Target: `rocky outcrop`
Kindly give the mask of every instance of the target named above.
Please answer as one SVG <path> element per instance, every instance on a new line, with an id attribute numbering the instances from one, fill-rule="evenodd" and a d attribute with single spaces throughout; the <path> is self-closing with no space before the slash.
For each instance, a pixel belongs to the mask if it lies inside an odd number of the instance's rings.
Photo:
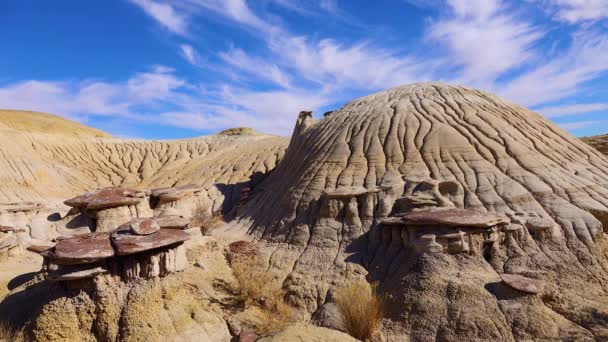
<path id="1" fill-rule="evenodd" d="M 191 307 L 172 303 L 191 303 L 192 294 L 205 298 L 209 307 L 226 303 L 206 295 L 229 284 L 228 276 L 215 283 L 206 261 L 197 262 L 196 273 L 186 282 L 181 271 L 185 222 L 200 206 L 210 213 L 230 211 L 234 219 L 217 231 L 240 241 L 227 246 L 226 259 L 233 261 L 253 253 L 281 283 L 287 299 L 305 319 L 311 317 L 325 326 L 336 326 L 330 318 L 337 291 L 354 279 L 368 278 L 387 299 L 382 336 L 397 336 L 401 339 L 454 341 L 471 340 L 600 340 L 608 338 L 608 245 L 605 226 L 608 209 L 608 158 L 539 115 L 490 94 L 468 88 L 432 83 L 399 87 L 358 99 L 316 120 L 310 111 L 301 111 L 286 151 L 284 138 L 235 133 L 175 142 L 131 142 L 115 140 L 59 141 L 38 134 L 25 139 L 23 145 L 5 152 L 7 185 L 0 195 L 11 201 L 37 200 L 40 196 L 58 197 L 110 186 L 111 198 L 89 208 L 94 200 L 85 198 L 86 208 L 75 200 L 73 210 L 53 221 L 60 236 L 88 233 L 92 249 L 69 254 L 62 246 L 71 240 L 59 238 L 54 249 L 34 248 L 47 256 L 48 280 L 59 280 L 67 294 L 49 301 L 28 330 L 33 340 L 71 339 L 92 340 L 166 339 L 170 337 L 226 340 L 241 333 L 221 318 L 222 308 L 208 315 L 197 300 Z M 0 143 L 16 140 L 9 129 L 0 136 Z M 65 264 L 51 261 L 57 250 L 64 252 Z M 290 335 L 274 334 L 266 337 L 282 339 L 302 336 L 297 332 Z M 214 329 L 200 329 L 204 322 L 213 322 Z M 54 326 L 53 318 L 62 315 L 61 326 Z M 167 283 L 178 278 L 177 285 L 168 290 Z M 30 213 L 21 218 L 27 228 Z M 106 257 L 108 242 L 114 254 Z M 176 296 L 174 288 L 188 293 Z M 307 337 L 316 333 L 303 328 Z"/>
<path id="2" fill-rule="evenodd" d="M 141 226 L 156 224 L 152 219 L 144 220 L 134 219 L 113 233 L 106 232 L 85 234 L 61 240 L 52 248 L 41 252 L 45 260 L 45 269 L 47 273 L 47 279 L 57 281 L 72 281 L 93 278 L 98 275 L 108 273 L 118 277 L 124 281 L 133 281 L 139 279 L 150 279 L 183 270 L 186 265 L 186 257 L 183 242 L 190 239 L 190 235 L 184 231 L 172 229 L 160 229 L 157 224 L 155 231 L 142 231 Z M 70 286 L 92 285 L 85 282 L 69 283 Z"/>
<path id="3" fill-rule="evenodd" d="M 301 113 L 285 156 L 277 168 L 256 188 L 257 193 L 239 212 L 240 223 L 271 251 L 268 256 L 269 268 L 282 277 L 290 300 L 311 314 L 332 299 L 332 291 L 351 278 L 365 275 L 380 286 L 391 299 L 389 315 L 406 333 L 418 338 L 447 340 L 478 339 L 566 338 L 570 336 L 606 336 L 604 314 L 608 313 L 608 291 L 604 285 L 608 280 L 605 239 L 601 222 L 589 212 L 608 210 L 608 158 L 535 113 L 490 94 L 467 88 L 432 83 L 395 88 L 355 100 L 318 121 L 308 112 Z M 445 217 L 430 225 L 416 226 L 395 215 L 408 210 L 423 210 L 430 207 L 456 208 L 454 219 L 502 217 L 484 222 L 484 227 L 438 227 L 452 221 Z M 514 310 L 509 303 L 511 292 L 497 283 L 505 272 L 543 281 L 547 284 L 542 298 L 523 298 L 517 301 L 522 309 Z M 429 253 L 404 247 L 401 232 L 416 229 L 417 241 L 449 253 Z M 403 228 L 389 229 L 382 223 L 393 219 Z M 467 242 L 478 244 L 476 253 L 466 252 Z M 515 325 L 522 320 L 529 322 L 526 327 Z M 446 327 L 438 330 L 423 322 Z M 551 327 L 534 328 L 550 321 Z M 581 311 L 602 313 L 585 316 Z M 462 307 L 475 308 L 463 314 Z"/>

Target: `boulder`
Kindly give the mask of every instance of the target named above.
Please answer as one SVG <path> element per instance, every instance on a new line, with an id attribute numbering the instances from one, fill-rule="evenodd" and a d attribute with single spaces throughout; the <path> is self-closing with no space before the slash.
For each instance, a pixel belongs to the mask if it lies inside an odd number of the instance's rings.
<path id="1" fill-rule="evenodd" d="M 514 289 L 524 292 L 532 294 L 538 294 L 542 293 L 544 289 L 544 285 L 542 281 L 515 274 L 505 274 L 507 273 L 499 275 L 504 283 Z"/>
<path id="2" fill-rule="evenodd" d="M 132 233 L 138 235 L 149 235 L 155 233 L 160 230 L 160 225 L 153 219 L 149 219 L 135 218 L 130 221 L 128 225 Z"/>
<path id="3" fill-rule="evenodd" d="M 190 239 L 190 235 L 187 233 L 179 230 L 171 229 L 161 229 L 153 234 L 144 236 L 132 234 L 130 231 L 120 230 L 112 234 L 112 243 L 116 250 L 116 255 L 128 255 L 180 243 Z"/>

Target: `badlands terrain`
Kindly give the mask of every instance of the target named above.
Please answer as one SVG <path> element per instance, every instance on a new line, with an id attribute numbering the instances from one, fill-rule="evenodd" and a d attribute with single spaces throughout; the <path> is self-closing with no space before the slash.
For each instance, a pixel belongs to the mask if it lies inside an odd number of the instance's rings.
<path id="1" fill-rule="evenodd" d="M 47 114 L 0 110 L 0 338 L 25 341 L 256 341 L 349 341 L 355 338 L 376 341 L 451 341 L 608 340 L 608 161 L 605 137 L 579 140 L 536 113 L 483 91 L 437 83 L 402 86 L 359 98 L 317 120 L 306 110 L 294 117 L 294 134 L 289 138 L 266 135 L 241 127 L 210 136 L 176 141 L 119 140 L 103 132 Z M 352 309 L 365 300 L 381 309 L 350 315 L 343 306 L 346 298 Z M 356 296 L 346 297 L 351 289 L 360 289 Z"/>

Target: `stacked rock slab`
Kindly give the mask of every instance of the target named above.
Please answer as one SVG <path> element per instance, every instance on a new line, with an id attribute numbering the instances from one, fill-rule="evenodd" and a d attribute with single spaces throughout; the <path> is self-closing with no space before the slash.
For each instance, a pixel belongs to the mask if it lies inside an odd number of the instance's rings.
<path id="1" fill-rule="evenodd" d="M 73 281 L 93 278 L 98 275 L 107 273 L 119 277 L 124 281 L 129 281 L 141 278 L 148 279 L 183 270 L 186 265 L 186 257 L 183 242 L 189 239 L 190 235 L 183 231 L 172 229 L 161 229 L 153 219 L 134 219 L 114 232 L 98 232 L 81 235 L 61 240 L 52 248 L 41 252 L 45 260 L 45 268 L 48 280 L 57 281 Z"/>
<path id="2" fill-rule="evenodd" d="M 186 217 L 191 217 L 199 202 L 208 200 L 205 188 L 201 185 L 193 184 L 186 185 L 153 189 L 150 192 L 150 201 L 157 215 L 158 215 L 168 209 L 172 210 L 175 214 Z M 206 206 L 211 206 L 211 203 L 206 203 Z"/>
<path id="3" fill-rule="evenodd" d="M 383 224 L 386 229 L 386 235 L 390 234 L 391 240 L 400 239 L 405 247 L 411 248 L 418 252 L 428 252 L 432 253 L 441 252 L 454 253 L 467 252 L 480 255 L 487 249 L 497 248 L 501 234 L 509 223 L 508 219 L 500 215 L 483 213 L 472 210 L 454 208 L 436 207 L 434 208 L 418 209 L 393 217 L 384 220 Z"/>
<path id="4" fill-rule="evenodd" d="M 120 187 L 111 187 L 89 192 L 65 201 L 64 204 L 76 208 L 81 212 L 95 219 L 96 222 L 94 231 L 98 232 L 112 231 L 115 227 L 129 221 L 131 218 L 152 216 L 152 212 L 146 199 L 146 192 Z"/>

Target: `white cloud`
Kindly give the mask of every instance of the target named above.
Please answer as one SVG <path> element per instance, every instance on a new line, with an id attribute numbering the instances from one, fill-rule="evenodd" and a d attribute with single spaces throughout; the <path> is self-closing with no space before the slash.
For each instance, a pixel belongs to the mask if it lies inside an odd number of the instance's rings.
<path id="1" fill-rule="evenodd" d="M 181 111 L 168 112 L 161 114 L 163 123 L 178 127 L 203 130 L 218 130 L 231 127 L 242 126 L 252 127 L 262 132 L 281 135 L 289 134 L 293 128 L 294 123 L 298 113 L 303 110 L 315 110 L 330 103 L 332 99 L 321 94 L 299 90 L 284 90 L 260 92 L 226 86 L 217 92 L 208 94 L 212 100 L 203 102 L 195 101 L 194 97 L 190 103 L 185 103 Z"/>
<path id="2" fill-rule="evenodd" d="M 461 75 L 457 77 L 460 82 L 475 86 L 488 87 L 502 74 L 531 60 L 534 56 L 531 50 L 533 46 L 543 35 L 543 31 L 532 24 L 518 17 L 514 9 L 507 7 L 501 0 L 446 0 L 452 11 L 449 15 L 433 23 L 427 33 L 429 40 L 439 42 L 462 69 Z"/>
<path id="3" fill-rule="evenodd" d="M 187 26 L 186 16 L 178 14 L 176 10 L 169 4 L 157 2 L 153 0 L 130 0 L 135 4 L 142 8 L 145 13 L 157 21 L 163 26 L 172 32 L 183 35 L 186 34 Z"/>
<path id="4" fill-rule="evenodd" d="M 592 80 L 608 70 L 608 64 L 605 59 L 608 54 L 608 36 L 599 33 L 582 32 L 574 35 L 572 44 L 565 52 L 552 59 L 539 61 L 538 66 L 527 71 L 510 81 L 504 84 L 496 86 L 496 91 L 502 95 L 521 104 L 530 106 L 543 104 L 570 96 L 578 93 L 585 82 Z"/>
<path id="5" fill-rule="evenodd" d="M 592 121 L 582 121 L 567 123 L 563 123 L 557 124 L 561 127 L 567 130 L 577 130 L 601 124 L 605 123 L 604 122 L 591 120 Z"/>
<path id="6" fill-rule="evenodd" d="M 593 21 L 608 18 L 608 1 L 604 0 L 551 0 L 551 1 L 557 9 L 556 16 L 558 20 L 564 21 L 570 23 L 575 23 L 587 21 Z"/>
<path id="7" fill-rule="evenodd" d="M 249 8 L 245 0 L 184 0 L 184 3 L 187 3 L 194 8 L 209 10 L 226 17 L 237 23 L 243 24 L 264 32 L 268 32 L 272 30 L 273 26 L 260 18 Z"/>
<path id="8" fill-rule="evenodd" d="M 181 46 L 180 44 L 180 50 L 182 55 L 187 61 L 193 65 L 197 65 L 198 63 L 198 54 L 194 48 L 190 45 L 186 44 L 182 44 Z"/>
<path id="9" fill-rule="evenodd" d="M 375 89 L 408 83 L 421 76 L 429 66 L 422 66 L 410 56 L 398 55 L 392 51 L 378 48 L 367 42 L 361 42 L 354 45 L 343 45 L 331 39 L 325 39 L 317 42 L 313 42 L 304 37 L 299 37 L 286 35 L 269 40 L 269 47 L 277 57 L 282 59 L 282 64 L 291 67 L 298 77 L 314 82 L 322 86 L 334 89 Z"/>
<path id="10" fill-rule="evenodd" d="M 602 111 L 608 111 L 608 103 L 590 103 L 588 104 L 584 104 L 564 105 L 545 107 L 537 109 L 538 112 L 549 118 L 553 118 L 566 116 L 570 116 L 574 115 L 592 113 Z"/>
<path id="11" fill-rule="evenodd" d="M 0 88 L 0 107 L 5 108 L 48 112 L 77 120 L 90 115 L 112 116 L 137 120 L 148 120 L 134 109 L 138 106 L 148 106 L 165 101 L 176 101 L 181 95 L 176 91 L 184 89 L 185 82 L 179 79 L 164 67 L 156 67 L 151 71 L 136 74 L 124 82 L 114 82 L 114 83 L 95 81 L 69 82 L 35 81 L 27 81 L 10 84 Z"/>
<path id="12" fill-rule="evenodd" d="M 259 80 L 266 80 L 271 82 L 284 88 L 290 88 L 290 77 L 278 66 L 263 59 L 250 56 L 240 49 L 232 48 L 225 52 L 220 52 L 219 57 L 229 65 L 256 77 Z"/>

